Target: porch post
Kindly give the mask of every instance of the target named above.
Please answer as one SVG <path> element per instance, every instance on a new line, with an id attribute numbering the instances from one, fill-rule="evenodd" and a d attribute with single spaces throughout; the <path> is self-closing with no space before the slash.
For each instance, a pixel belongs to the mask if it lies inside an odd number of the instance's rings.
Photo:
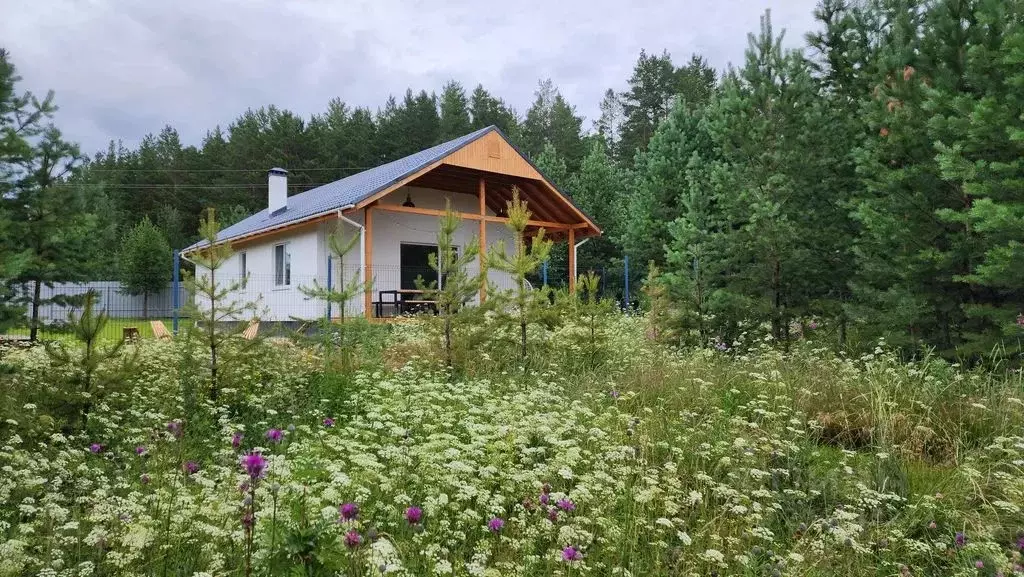
<path id="1" fill-rule="evenodd" d="M 479 255 L 481 278 L 481 283 L 479 291 L 479 299 L 481 304 L 485 301 L 486 297 L 487 277 L 486 254 L 486 233 L 487 221 L 482 217 L 479 222 Z M 479 180 L 479 190 L 478 194 L 479 200 L 479 210 L 481 217 L 486 216 L 486 190 L 485 181 L 482 176 Z"/>
<path id="2" fill-rule="evenodd" d="M 576 258 L 575 235 L 575 228 L 569 228 L 568 233 L 568 247 L 569 253 L 568 257 L 569 281 L 569 293 L 575 293 L 576 275 Z"/>
<path id="3" fill-rule="evenodd" d="M 371 206 L 367 206 L 364 210 L 364 232 L 366 240 L 364 247 L 363 263 L 365 284 L 364 293 L 364 313 L 366 319 L 373 319 L 372 297 L 373 287 L 373 275 L 372 271 L 373 253 L 373 212 Z"/>

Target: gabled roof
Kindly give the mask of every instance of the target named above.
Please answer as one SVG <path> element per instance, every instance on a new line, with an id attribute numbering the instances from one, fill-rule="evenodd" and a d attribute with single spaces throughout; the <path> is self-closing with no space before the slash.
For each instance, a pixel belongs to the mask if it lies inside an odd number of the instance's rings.
<path id="1" fill-rule="evenodd" d="M 311 219 L 359 203 L 392 186 L 396 183 L 435 163 L 493 131 L 497 132 L 507 143 L 508 139 L 497 127 L 492 125 L 408 156 L 318 187 L 287 198 L 287 208 L 272 215 L 265 209 L 223 229 L 218 236 L 218 241 L 229 241 Z M 200 241 L 186 248 L 186 252 L 204 245 L 206 241 Z M 567 196 L 558 191 L 561 196 L 579 211 Z"/>

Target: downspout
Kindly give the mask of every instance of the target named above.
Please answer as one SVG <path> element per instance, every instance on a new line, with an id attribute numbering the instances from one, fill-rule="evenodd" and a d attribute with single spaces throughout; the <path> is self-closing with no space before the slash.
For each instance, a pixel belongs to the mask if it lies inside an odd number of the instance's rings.
<path id="1" fill-rule="evenodd" d="M 366 268 L 364 260 L 365 259 L 366 235 L 365 226 L 348 218 L 341 213 L 346 210 L 356 207 L 354 204 L 349 204 L 337 209 L 337 217 L 341 220 L 359 229 L 360 233 L 360 242 L 359 259 L 360 263 L 359 272 L 359 278 L 361 286 L 366 287 Z"/>
<path id="2" fill-rule="evenodd" d="M 573 260 L 574 270 L 570 271 L 573 278 L 577 278 L 577 272 L 575 269 L 578 263 L 578 258 L 577 252 L 578 248 L 590 240 L 591 240 L 591 237 L 587 237 L 574 245 L 573 248 Z"/>

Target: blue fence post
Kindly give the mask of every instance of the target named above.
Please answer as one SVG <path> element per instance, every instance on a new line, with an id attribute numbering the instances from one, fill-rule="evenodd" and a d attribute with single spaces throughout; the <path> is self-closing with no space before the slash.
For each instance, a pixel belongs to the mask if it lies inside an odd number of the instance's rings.
<path id="1" fill-rule="evenodd" d="M 548 286 L 548 262 L 549 261 L 545 260 L 542 265 L 542 281 L 544 286 Z"/>
<path id="2" fill-rule="evenodd" d="M 630 300 L 630 288 L 629 283 L 630 279 L 629 266 L 629 259 L 628 255 L 624 255 L 624 309 L 628 311 L 631 307 Z"/>
<path id="3" fill-rule="evenodd" d="M 176 250 L 173 253 L 172 291 L 172 308 L 173 306 L 172 327 L 173 332 L 176 336 L 179 331 L 179 319 L 180 297 L 180 251 Z"/>
<path id="4" fill-rule="evenodd" d="M 330 256 L 328 256 L 327 261 L 327 288 L 329 292 L 332 288 L 332 281 L 333 277 L 332 270 L 332 260 Z M 332 305 L 330 300 L 327 300 L 326 316 L 326 320 L 330 322 L 332 310 Z"/>

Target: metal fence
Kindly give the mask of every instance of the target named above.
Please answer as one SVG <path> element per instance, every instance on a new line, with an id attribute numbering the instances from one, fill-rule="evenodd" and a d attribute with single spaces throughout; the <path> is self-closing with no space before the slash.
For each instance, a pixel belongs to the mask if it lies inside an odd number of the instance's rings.
<path id="1" fill-rule="evenodd" d="M 333 258 L 326 260 L 315 275 L 293 275 L 285 271 L 280 274 L 247 274 L 245 279 L 220 272 L 215 277 L 219 286 L 240 285 L 225 299 L 235 305 L 248 305 L 234 320 L 241 322 L 256 317 L 268 323 L 299 324 L 318 319 L 342 317 L 342 307 L 311 294 L 313 288 L 339 289 L 355 279 L 368 278 L 372 317 L 388 317 L 432 310 L 424 294 L 416 292 L 421 286 L 445 282 L 432 268 L 389 265 L 374 265 L 364 272 L 358 265 L 345 263 Z M 205 299 L 190 294 L 181 279 L 181 271 L 176 269 L 175 279 L 163 290 L 148 296 L 126 294 L 118 281 L 100 281 L 78 284 L 65 283 L 41 287 L 36 337 L 42 341 L 69 337 L 69 315 L 80 313 L 84 295 L 90 290 L 98 296 L 96 309 L 105 311 L 109 318 L 104 337 L 115 339 L 129 336 L 152 337 L 162 323 L 168 330 L 193 323 L 188 314 L 193 304 L 203 310 Z M 577 268 L 579 275 L 592 270 L 600 276 L 600 293 L 602 298 L 614 299 L 624 308 L 635 308 L 637 291 L 642 275 L 631 269 L 628 259 L 604 263 L 581 260 Z M 564 264 L 545 263 L 544 267 L 529 279 L 532 285 L 564 289 L 568 284 L 568 267 Z M 25 322 L 0 335 L 0 339 L 26 339 L 30 334 L 31 306 L 26 306 Z M 351 317 L 365 314 L 366 292 L 360 292 L 344 304 L 344 316 Z M 509 275 L 489 269 L 488 282 L 495 291 L 513 289 L 513 283 Z M 32 287 L 19 287 L 19 296 L 27 302 L 31 301 Z M 477 263 L 469 266 L 471 274 L 479 271 Z"/>

